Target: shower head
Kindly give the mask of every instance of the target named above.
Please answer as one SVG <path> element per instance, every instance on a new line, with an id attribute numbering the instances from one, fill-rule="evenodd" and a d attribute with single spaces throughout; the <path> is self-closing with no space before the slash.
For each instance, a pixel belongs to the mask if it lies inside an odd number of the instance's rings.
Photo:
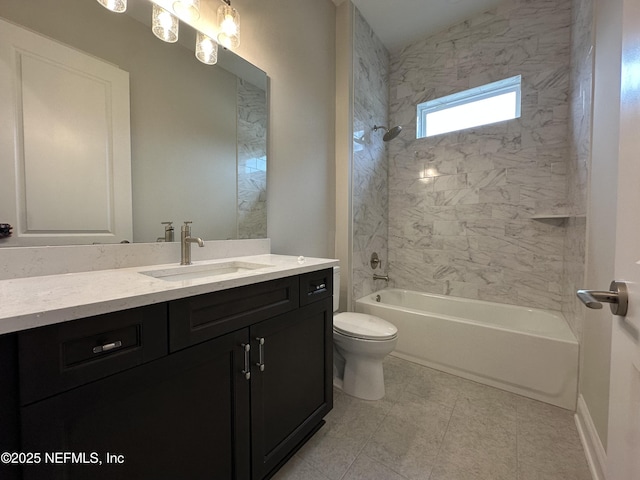
<path id="1" fill-rule="evenodd" d="M 383 137 L 383 141 L 387 142 L 397 137 L 401 131 L 402 130 L 402 126 L 398 125 L 393 127 L 389 129 L 387 127 L 374 125 L 373 130 L 376 131 L 379 129 L 381 129 L 385 130 L 385 133 Z"/>

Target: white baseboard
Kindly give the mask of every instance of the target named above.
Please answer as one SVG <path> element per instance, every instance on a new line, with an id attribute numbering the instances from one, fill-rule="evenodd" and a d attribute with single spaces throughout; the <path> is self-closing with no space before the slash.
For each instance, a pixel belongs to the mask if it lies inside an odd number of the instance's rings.
<path id="1" fill-rule="evenodd" d="M 583 396 L 579 394 L 577 405 L 577 410 L 575 416 L 575 421 L 586 456 L 593 480 L 606 480 L 606 452 L 601 442 Z"/>

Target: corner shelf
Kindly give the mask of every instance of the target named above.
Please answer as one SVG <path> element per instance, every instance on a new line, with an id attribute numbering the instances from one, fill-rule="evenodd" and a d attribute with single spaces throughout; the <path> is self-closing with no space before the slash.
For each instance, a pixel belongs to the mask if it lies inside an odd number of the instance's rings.
<path id="1" fill-rule="evenodd" d="M 579 215 L 573 214 L 538 214 L 536 215 L 532 215 L 530 218 L 534 220 L 559 220 L 557 219 L 563 220 L 571 218 L 586 218 L 586 214 L 577 214 Z"/>
<path id="2" fill-rule="evenodd" d="M 571 215 L 567 214 L 537 214 L 539 215 L 534 215 L 529 218 L 536 220 L 558 219 L 566 219 L 571 217 Z"/>

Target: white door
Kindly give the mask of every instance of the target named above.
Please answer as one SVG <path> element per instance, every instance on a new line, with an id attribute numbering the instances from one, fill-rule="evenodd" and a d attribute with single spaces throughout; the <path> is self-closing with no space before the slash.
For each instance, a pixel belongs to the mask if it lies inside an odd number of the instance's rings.
<path id="1" fill-rule="evenodd" d="M 0 19 L 0 176 L 2 183 L 0 190 L 0 223 L 13 224 L 13 236 L 0 241 L 0 246 L 48 245 L 78 243 L 115 243 L 132 238 L 130 121 L 129 116 L 129 74 L 111 64 Z"/>
<path id="2" fill-rule="evenodd" d="M 615 250 L 615 280 L 626 282 L 629 292 L 629 309 L 626 317 L 612 316 L 611 372 L 607 458 L 607 480 L 640 480 L 640 2 L 636 0 L 615 0 L 622 3 L 622 56 L 620 108 L 620 132 L 618 140 L 618 199 Z M 597 287 L 606 289 L 606 285 Z"/>

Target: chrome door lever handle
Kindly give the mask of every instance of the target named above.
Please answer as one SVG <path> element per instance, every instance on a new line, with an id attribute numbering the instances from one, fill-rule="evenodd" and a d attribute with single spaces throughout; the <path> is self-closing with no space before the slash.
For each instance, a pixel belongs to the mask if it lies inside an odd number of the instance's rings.
<path id="1" fill-rule="evenodd" d="M 582 290 L 577 290 L 577 296 L 588 308 L 597 309 L 602 309 L 602 302 L 609 303 L 611 311 L 614 315 L 625 316 L 628 310 L 628 291 L 625 283 L 613 281 L 610 285 L 610 291 Z"/>

